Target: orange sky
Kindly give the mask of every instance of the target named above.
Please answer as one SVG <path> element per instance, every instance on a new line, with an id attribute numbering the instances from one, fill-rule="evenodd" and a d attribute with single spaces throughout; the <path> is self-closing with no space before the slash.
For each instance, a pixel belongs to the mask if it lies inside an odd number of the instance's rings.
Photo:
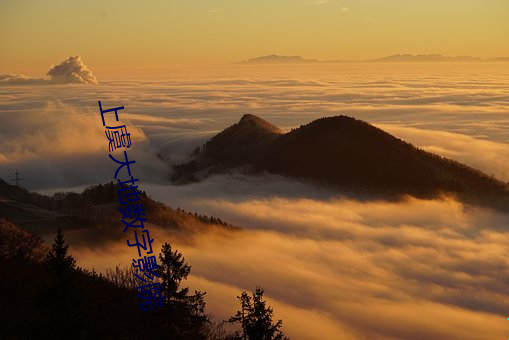
<path id="1" fill-rule="evenodd" d="M 421 54 L 436 53 L 447 55 L 470 55 L 484 57 L 509 56 L 509 0 L 428 0 L 424 1 L 392 0 L 208 0 L 136 1 L 45 1 L 25 1 L 1 1 L 0 6 L 0 72 L 12 72 L 32 74 L 44 74 L 50 65 L 57 63 L 71 55 L 81 55 L 88 66 L 100 72 L 117 69 L 136 71 L 151 68 L 166 69 L 181 65 L 228 63 L 268 54 L 299 55 L 307 58 L 330 59 L 366 59 L 401 53 Z"/>

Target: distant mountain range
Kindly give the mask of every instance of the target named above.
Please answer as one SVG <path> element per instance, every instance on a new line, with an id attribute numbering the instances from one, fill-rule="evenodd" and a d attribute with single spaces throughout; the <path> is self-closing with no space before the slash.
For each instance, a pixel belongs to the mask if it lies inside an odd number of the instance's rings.
<path id="1" fill-rule="evenodd" d="M 503 57 L 483 59 L 479 57 L 467 56 L 444 56 L 440 54 L 413 55 L 411 54 L 396 54 L 394 55 L 387 56 L 380 58 L 360 61 L 361 62 L 509 62 L 509 57 Z M 273 54 L 271 55 L 263 56 L 249 59 L 245 61 L 237 62 L 243 64 L 287 64 L 310 63 L 334 63 L 359 62 L 359 61 L 345 60 L 331 60 L 321 61 L 317 59 L 306 59 L 300 56 L 283 56 Z"/>
<path id="2" fill-rule="evenodd" d="M 346 116 L 338 116 L 319 119 L 286 133 L 270 123 L 254 115 L 243 115 L 239 122 L 227 128 L 204 144 L 190 162 L 175 166 L 172 178 L 176 183 L 185 183 L 202 179 L 211 174 L 239 171 L 253 175 L 265 173 L 277 174 L 335 188 L 342 192 L 364 197 L 393 198 L 409 195 L 426 198 L 438 197 L 443 194 L 452 194 L 467 202 L 489 206 L 505 210 L 509 207 L 509 190 L 508 185 L 475 169 L 460 163 L 422 150 L 387 133 L 365 122 Z"/>
<path id="3" fill-rule="evenodd" d="M 440 54 L 414 55 L 408 54 L 398 54 L 384 57 L 371 60 L 369 61 L 376 62 L 477 62 L 484 60 L 478 57 L 468 56 L 444 56 Z"/>
<path id="4" fill-rule="evenodd" d="M 305 59 L 300 56 L 281 56 L 273 54 L 271 55 L 263 56 L 250 59 L 246 61 L 240 62 L 243 63 L 255 64 L 266 63 L 316 63 L 321 61 L 314 59 Z"/>

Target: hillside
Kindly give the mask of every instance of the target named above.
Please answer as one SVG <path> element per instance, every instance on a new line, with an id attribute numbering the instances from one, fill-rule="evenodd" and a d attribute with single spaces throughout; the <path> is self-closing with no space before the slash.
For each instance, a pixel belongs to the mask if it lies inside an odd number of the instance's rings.
<path id="1" fill-rule="evenodd" d="M 338 116 L 319 119 L 285 134 L 277 133 L 273 127 L 271 137 L 258 139 L 256 133 L 239 129 L 240 122 L 228 128 L 210 140 L 202 151 L 196 155 L 193 167 L 182 165 L 176 169 L 205 173 L 223 172 L 233 167 L 249 169 L 250 173 L 261 173 L 265 172 L 282 175 L 334 187 L 345 192 L 383 198 L 391 198 L 407 195 L 429 198 L 445 194 L 453 194 L 468 202 L 491 206 L 501 209 L 507 209 L 509 200 L 509 192 L 506 184 L 461 163 L 424 151 L 385 132 L 365 122 L 346 116 Z M 227 152 L 211 151 L 209 145 L 220 147 L 225 146 Z M 251 137 L 238 139 L 238 135 Z M 222 141 L 216 144 L 217 139 Z"/>
<path id="2" fill-rule="evenodd" d="M 181 339 L 206 339 L 199 334 L 213 328 L 207 320 L 199 324 L 186 322 L 192 313 L 187 305 L 178 305 L 171 311 L 170 318 L 167 309 L 156 307 L 147 311 L 142 311 L 139 304 L 144 301 L 138 298 L 136 287 L 143 285 L 134 275 L 134 270 L 128 266 L 108 270 L 104 275 L 79 267 L 63 271 L 52 270 L 47 259 L 52 248 L 39 237 L 9 222 L 0 219 L 0 266 L 3 275 L 0 284 L 0 300 L 5 308 L 1 308 L 0 315 L 2 322 L 2 339 L 126 339 L 175 338 L 169 330 L 179 333 Z"/>
<path id="3" fill-rule="evenodd" d="M 175 167 L 172 179 L 177 182 L 191 181 L 206 176 L 211 173 L 223 172 L 223 171 L 253 163 L 258 155 L 262 154 L 269 144 L 278 137 L 283 134 L 283 131 L 274 125 L 254 115 L 246 114 L 241 118 L 239 122 L 227 128 L 207 142 L 197 153 L 195 159 L 188 163 Z"/>
<path id="4" fill-rule="evenodd" d="M 111 182 L 89 187 L 81 193 L 57 193 L 51 197 L 31 192 L 25 189 L 11 185 L 0 179 L 0 220 L 8 220 L 38 235 L 53 235 L 57 228 L 61 228 L 67 231 L 76 230 L 100 230 L 104 239 L 123 236 L 118 230 L 123 230 L 122 215 L 118 209 L 119 205 L 117 192 L 120 186 Z M 237 229 L 218 218 L 199 215 L 195 213 L 187 212 L 179 208 L 173 209 L 150 198 L 146 193 L 142 192 L 140 201 L 143 205 L 148 222 L 166 229 L 194 232 L 208 228 L 217 227 L 229 229 Z"/>

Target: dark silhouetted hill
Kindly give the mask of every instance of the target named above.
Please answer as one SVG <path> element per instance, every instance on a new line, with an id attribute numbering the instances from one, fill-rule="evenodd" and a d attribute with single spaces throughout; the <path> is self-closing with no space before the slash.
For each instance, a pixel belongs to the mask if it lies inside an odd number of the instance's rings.
<path id="1" fill-rule="evenodd" d="M 279 128 L 268 122 L 254 115 L 246 114 L 241 118 L 239 122 L 227 128 L 205 144 L 203 156 L 205 160 L 211 160 L 215 162 L 219 162 L 227 166 L 233 167 L 244 164 L 251 159 L 252 154 L 258 152 L 265 147 L 278 136 L 284 132 Z"/>
<path id="2" fill-rule="evenodd" d="M 98 236 L 98 239 L 114 238 L 123 236 L 122 230 L 126 227 L 121 223 L 122 215 L 119 209 L 120 204 L 118 197 L 119 184 L 109 183 L 96 185 L 85 189 L 82 193 L 69 192 L 65 193 L 60 192 L 50 196 L 41 195 L 16 186 L 11 185 L 0 179 L 0 220 L 8 220 L 26 229 L 39 235 L 45 235 L 52 234 L 59 228 L 69 231 L 87 230 Z M 218 218 L 185 211 L 179 208 L 173 209 L 160 202 L 155 201 L 142 191 L 139 203 L 143 205 L 148 222 L 170 230 L 196 232 L 217 226 L 231 230 L 237 229 Z"/>
<path id="3" fill-rule="evenodd" d="M 209 174 L 219 172 L 253 163 L 256 156 L 264 152 L 268 145 L 278 137 L 283 134 L 283 131 L 274 125 L 254 115 L 246 114 L 241 118 L 239 122 L 227 128 L 207 142 L 201 149 L 197 151 L 195 159 L 188 163 L 176 167 L 173 176 L 173 180 L 182 182 L 185 181 L 191 181 Z"/>
<path id="4" fill-rule="evenodd" d="M 179 339 L 205 339 L 202 329 L 206 331 L 210 324 L 206 321 L 192 327 L 181 321 L 192 318 L 190 310 L 186 305 L 179 305 L 169 312 L 161 307 L 155 307 L 146 311 L 141 311 L 137 287 L 146 284 L 134 278 L 134 271 L 128 267 L 124 269 L 118 267 L 105 276 L 94 271 L 78 267 L 60 276 L 48 269 L 47 254 L 50 248 L 40 238 L 10 222 L 0 220 L 0 267 L 2 271 L 2 279 L 0 283 L 0 299 L 2 306 L 0 317 L 2 321 L 1 339 L 147 339 L 176 338 L 169 335 L 167 324 L 180 334 Z M 72 310 L 79 311 L 75 314 L 65 313 Z M 55 329 L 60 330 L 58 335 L 54 334 Z"/>
<path id="5" fill-rule="evenodd" d="M 392 198 L 407 195 L 429 198 L 451 193 L 468 202 L 496 207 L 500 209 L 507 209 L 509 200 L 509 192 L 506 184 L 464 164 L 424 151 L 385 132 L 365 122 L 346 116 L 337 116 L 319 119 L 285 134 L 277 133 L 274 127 L 261 138 L 257 139 L 257 128 L 251 132 L 243 130 L 242 134 L 251 138 L 241 138 L 238 149 L 239 138 L 232 138 L 242 121 L 226 129 L 206 143 L 215 147 L 210 151 L 208 146 L 196 155 L 194 171 L 203 173 L 205 167 L 209 172 L 220 172 L 229 167 L 244 167 L 255 173 L 266 172 L 291 177 L 338 188 L 346 192 L 371 196 Z M 228 151 L 221 153 L 221 147 Z"/>

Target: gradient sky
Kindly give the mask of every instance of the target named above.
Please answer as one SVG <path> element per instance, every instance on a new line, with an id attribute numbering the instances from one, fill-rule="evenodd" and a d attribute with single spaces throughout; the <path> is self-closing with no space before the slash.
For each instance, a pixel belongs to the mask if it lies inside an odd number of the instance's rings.
<path id="1" fill-rule="evenodd" d="M 123 69 L 138 70 L 153 67 L 169 67 L 177 65 L 227 63 L 267 54 L 300 55 L 307 58 L 330 59 L 369 59 L 397 53 L 440 53 L 446 55 L 471 55 L 483 57 L 509 56 L 509 1 L 505 0 L 258 0 L 208 0 L 114 1 L 2 0 L 0 4 L 0 72 L 12 72 L 43 75 L 51 64 L 57 63 L 69 56 L 79 54 L 93 70 Z"/>

